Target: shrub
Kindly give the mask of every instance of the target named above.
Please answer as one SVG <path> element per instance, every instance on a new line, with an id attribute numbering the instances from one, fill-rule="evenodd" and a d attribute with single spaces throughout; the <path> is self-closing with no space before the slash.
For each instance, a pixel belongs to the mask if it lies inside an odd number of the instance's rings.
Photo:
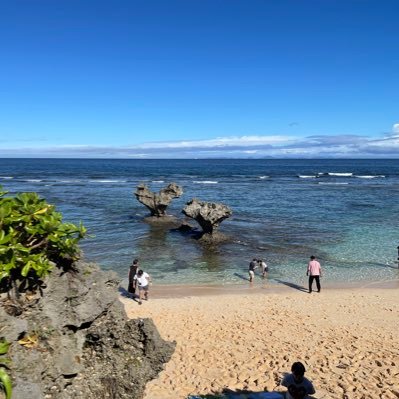
<path id="1" fill-rule="evenodd" d="M 55 207 L 49 204 L 35 193 L 21 193 L 12 197 L 6 196 L 7 192 L 3 191 L 0 185 L 0 291 L 9 293 L 12 287 L 21 292 L 27 288 L 34 289 L 40 284 L 41 279 L 51 272 L 52 268 L 56 265 L 65 269 L 71 266 L 79 257 L 80 251 L 78 245 L 79 240 L 85 236 L 86 230 L 83 225 L 77 226 L 71 223 L 63 223 L 61 214 L 55 211 Z"/>

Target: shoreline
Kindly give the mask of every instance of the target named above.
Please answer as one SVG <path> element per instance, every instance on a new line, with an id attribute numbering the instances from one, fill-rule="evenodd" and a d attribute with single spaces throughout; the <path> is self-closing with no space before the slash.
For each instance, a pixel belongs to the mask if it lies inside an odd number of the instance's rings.
<path id="1" fill-rule="evenodd" d="M 257 281 L 251 285 L 247 283 L 223 285 L 205 285 L 165 284 L 151 284 L 150 291 L 151 298 L 157 299 L 160 298 L 178 298 L 187 297 L 223 295 L 239 295 L 266 294 L 286 293 L 292 291 L 303 293 L 307 293 L 308 289 L 307 285 L 302 285 L 289 282 L 271 282 L 267 280 L 260 283 Z M 322 291 L 339 290 L 384 289 L 390 290 L 393 289 L 399 289 L 399 278 L 394 280 L 378 281 L 346 282 L 347 283 L 328 282 L 324 283 L 321 279 Z M 125 289 L 127 286 L 127 278 L 121 283 L 121 296 L 129 296 Z M 315 290 L 315 283 L 313 287 Z"/>

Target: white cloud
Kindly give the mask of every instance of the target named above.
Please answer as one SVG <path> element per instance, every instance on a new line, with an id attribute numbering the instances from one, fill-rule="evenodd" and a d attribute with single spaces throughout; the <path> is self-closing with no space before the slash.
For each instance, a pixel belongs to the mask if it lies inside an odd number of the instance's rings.
<path id="1" fill-rule="evenodd" d="M 285 158 L 358 158 L 366 157 L 371 158 L 399 158 L 399 124 L 395 124 L 392 129 L 392 133 L 378 138 L 350 134 L 334 135 L 315 135 L 307 137 L 294 138 L 289 136 L 274 135 L 268 136 L 253 135 L 218 137 L 213 139 L 152 142 L 131 146 L 105 147 L 86 145 L 71 145 L 51 147 L 0 148 L 0 157 L 70 157 L 93 158 L 215 158 L 219 157 L 232 158 L 245 158 L 249 157 L 258 158 L 266 157 Z"/>
<path id="2" fill-rule="evenodd" d="M 196 147 L 207 148 L 241 146 L 243 147 L 257 145 L 276 145 L 287 144 L 295 139 L 291 137 L 283 136 L 274 135 L 276 136 L 241 136 L 219 137 L 214 139 L 198 140 L 171 141 L 159 142 L 154 142 L 144 143 L 133 147 L 135 148 L 146 149 L 150 148 L 152 149 L 159 148 L 173 148 L 177 149 L 182 148 L 194 148 Z"/>

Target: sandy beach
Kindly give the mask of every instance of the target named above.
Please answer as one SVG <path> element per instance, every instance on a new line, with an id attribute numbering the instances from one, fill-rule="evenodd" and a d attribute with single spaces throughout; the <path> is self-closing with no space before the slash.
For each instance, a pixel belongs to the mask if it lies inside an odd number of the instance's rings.
<path id="1" fill-rule="evenodd" d="M 294 361 L 303 361 L 307 370 L 306 376 L 313 382 L 316 389 L 315 398 L 378 398 L 389 399 L 399 398 L 399 288 L 376 288 L 372 286 L 340 289 L 328 288 L 319 293 L 308 294 L 298 289 L 265 287 L 253 289 L 243 288 L 234 291 L 220 288 L 200 289 L 180 289 L 153 287 L 152 298 L 140 306 L 131 299 L 120 297 L 130 318 L 152 318 L 164 339 L 176 341 L 176 349 L 170 361 L 158 378 L 147 385 L 145 399 L 185 399 L 190 394 L 220 393 L 224 389 L 254 391 L 285 391 L 278 383 Z"/>

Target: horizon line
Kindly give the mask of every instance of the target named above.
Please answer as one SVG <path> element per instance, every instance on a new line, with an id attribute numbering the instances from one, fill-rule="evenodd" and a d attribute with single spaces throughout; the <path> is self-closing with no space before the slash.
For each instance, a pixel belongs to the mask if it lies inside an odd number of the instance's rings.
<path id="1" fill-rule="evenodd" d="M 206 157 L 184 158 L 151 158 L 115 157 L 53 157 L 43 156 L 29 157 L 5 156 L 7 157 L 0 156 L 0 160 L 13 159 L 49 159 L 53 160 L 57 159 L 62 160 L 132 160 L 130 161 L 157 160 L 399 160 L 399 156 L 391 158 L 389 157 L 319 157 L 266 157 L 268 156 L 262 157 Z"/>

